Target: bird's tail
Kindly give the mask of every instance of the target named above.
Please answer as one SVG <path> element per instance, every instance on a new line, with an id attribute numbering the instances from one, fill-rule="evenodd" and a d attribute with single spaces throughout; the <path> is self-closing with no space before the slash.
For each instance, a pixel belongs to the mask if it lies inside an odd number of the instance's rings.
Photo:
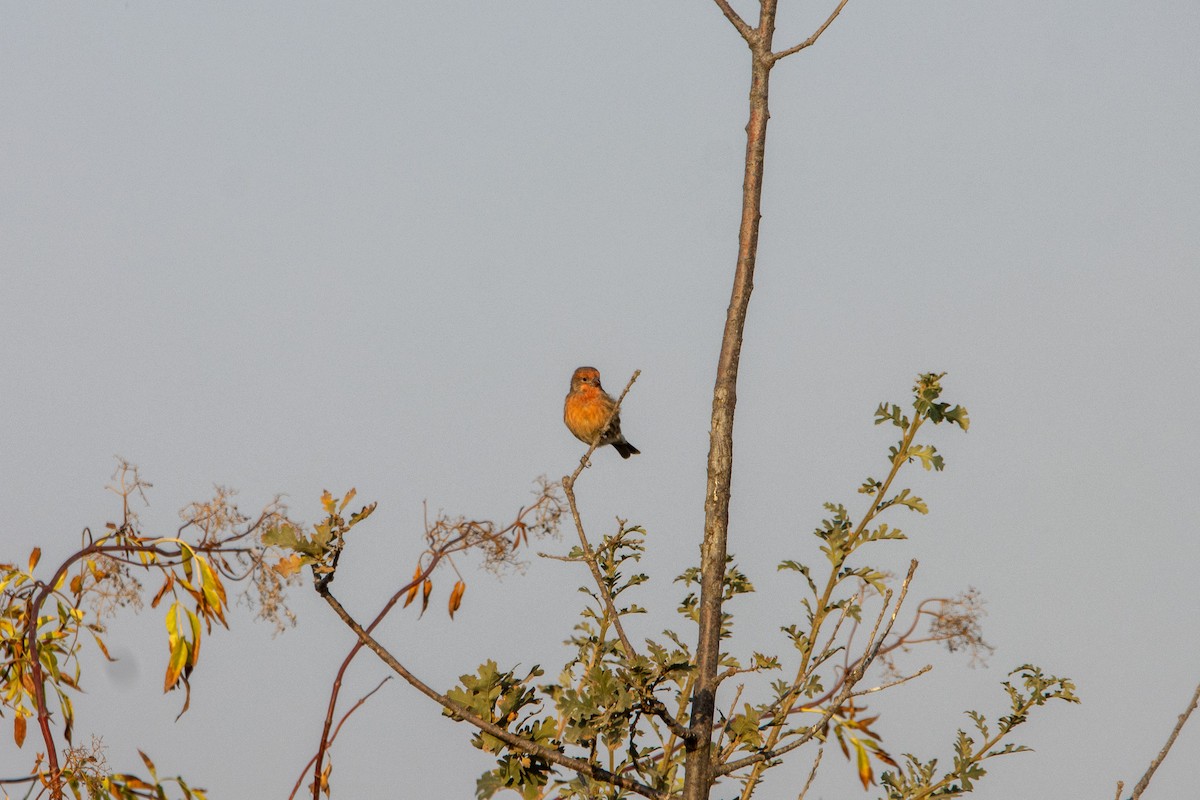
<path id="1" fill-rule="evenodd" d="M 641 451 L 623 439 L 612 443 L 614 448 L 617 450 L 623 459 L 628 459 L 631 455 L 640 454 Z"/>

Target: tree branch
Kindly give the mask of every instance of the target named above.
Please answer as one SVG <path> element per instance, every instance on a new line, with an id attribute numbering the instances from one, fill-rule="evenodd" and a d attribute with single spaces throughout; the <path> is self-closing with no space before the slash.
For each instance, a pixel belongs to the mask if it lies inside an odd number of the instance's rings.
<path id="1" fill-rule="evenodd" d="M 746 41 L 752 44 L 755 32 L 737 13 L 729 4 L 727 0 L 714 0 L 724 15 Z"/>
<path id="2" fill-rule="evenodd" d="M 793 47 L 771 55 L 772 62 L 776 62 L 814 44 L 817 40 L 838 16 L 849 0 L 841 0 L 837 6 L 825 21 L 808 39 Z"/>
<path id="3" fill-rule="evenodd" d="M 878 692 L 902 684 L 919 677 L 932 670 L 932 665 L 927 664 L 916 672 L 909 675 L 900 677 L 880 685 L 867 689 L 853 692 L 851 696 L 856 697 Z"/>
<path id="4" fill-rule="evenodd" d="M 818 751 L 805 784 L 798 796 L 798 800 L 803 800 L 813 782 L 823 755 L 823 746 Z"/>
<path id="5" fill-rule="evenodd" d="M 452 528 L 457 533 L 436 543 L 431 539 L 432 545 L 428 551 L 430 558 L 428 564 L 409 581 L 392 595 L 366 628 L 367 633 L 372 632 L 392 610 L 401 598 L 428 578 L 443 558 L 472 546 L 467 534 L 477 524 L 460 521 Z M 319 785 L 325 754 L 332 743 L 330 730 L 345 672 L 365 644 L 360 640 L 353 645 L 345 657 L 333 681 L 320 743 L 316 755 L 308 763 L 313 766 L 314 784 L 314 800 L 319 800 Z M 493 538 L 502 537 L 514 530 L 519 531 L 514 541 L 519 540 L 526 515 L 540 508 L 552 498 L 553 484 L 543 485 L 541 495 L 535 503 L 519 510 L 514 521 L 493 534 Z M 431 530 L 439 530 L 440 522 L 431 528 L 426 522 L 426 536 L 431 538 Z M 315 580 L 318 593 L 322 593 L 322 581 Z"/>
<path id="6" fill-rule="evenodd" d="M 751 49 L 751 74 L 741 214 L 736 264 L 714 383 L 706 482 L 704 536 L 701 546 L 701 577 L 695 678 L 691 698 L 690 734 L 686 743 L 684 800 L 708 800 L 712 780 L 712 735 L 718 685 L 718 668 L 733 461 L 733 432 L 738 372 L 745 325 L 752 290 L 760 223 L 767 126 L 769 118 L 768 99 L 769 75 L 774 62 L 770 58 L 777 0 L 760 0 L 759 26 L 751 33 L 742 32 Z"/>
<path id="7" fill-rule="evenodd" d="M 1190 716 L 1200 702 L 1200 685 L 1198 685 L 1187 708 L 1180 716 L 1166 743 L 1135 786 L 1131 795 L 1131 800 L 1138 800 L 1147 787 L 1153 775 L 1168 754 L 1180 732 Z"/>
<path id="8" fill-rule="evenodd" d="M 331 745 L 337 737 L 343 725 L 350 716 L 356 711 L 389 680 L 391 680 L 391 676 L 386 676 L 369 692 L 360 698 L 350 709 L 345 712 L 327 739 L 327 744 Z M 302 769 L 300 774 L 287 800 L 292 800 L 300 789 L 305 775 L 310 767 L 317 761 L 318 755 L 314 754 Z M 315 779 L 319 787 L 320 779 L 318 774 Z M 320 751 L 324 753 L 324 746 Z"/>
<path id="9" fill-rule="evenodd" d="M 327 585 L 317 590 L 339 617 L 358 637 L 361 643 L 373 652 L 397 674 L 416 689 L 448 710 L 456 718 L 467 722 L 484 732 L 504 742 L 512 748 L 592 778 L 655 800 L 667 796 L 639 782 L 611 772 L 592 762 L 570 757 L 559 751 L 526 739 L 494 723 L 477 716 L 467 709 L 430 687 L 410 672 L 354 619 L 331 593 Z"/>
<path id="10" fill-rule="evenodd" d="M 663 721 L 674 735 L 685 740 L 689 734 L 688 728 L 674 718 L 664 704 L 651 694 L 640 702 L 644 709 Z"/>

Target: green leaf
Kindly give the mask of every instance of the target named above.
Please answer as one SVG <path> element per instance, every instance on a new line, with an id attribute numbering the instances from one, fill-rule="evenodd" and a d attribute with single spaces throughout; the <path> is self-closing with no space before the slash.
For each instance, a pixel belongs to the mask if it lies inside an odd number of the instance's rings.
<path id="1" fill-rule="evenodd" d="M 928 507 L 923 499 L 912 494 L 908 488 L 902 490 L 896 495 L 880 504 L 880 510 L 895 505 L 902 505 L 910 508 L 922 514 L 928 514 Z"/>
<path id="2" fill-rule="evenodd" d="M 920 460 L 923 467 L 926 471 L 934 470 L 938 471 L 942 471 L 944 467 L 944 462 L 942 456 L 938 455 L 935 447 L 931 445 L 921 445 L 913 444 L 907 449 L 906 454 L 910 461 L 915 458 Z"/>

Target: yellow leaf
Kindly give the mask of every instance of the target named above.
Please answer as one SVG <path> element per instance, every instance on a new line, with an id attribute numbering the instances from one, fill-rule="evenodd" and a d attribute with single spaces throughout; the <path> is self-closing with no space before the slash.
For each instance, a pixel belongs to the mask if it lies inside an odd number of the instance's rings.
<path id="1" fill-rule="evenodd" d="M 40 559 L 42 551 L 40 547 L 34 547 L 29 558 L 28 572 L 32 573 Z"/>
<path id="2" fill-rule="evenodd" d="M 356 488 L 351 488 L 346 494 L 340 504 L 338 511 L 340 514 L 346 508 L 349 503 L 356 495 Z"/>
<path id="3" fill-rule="evenodd" d="M 195 666 L 198 660 L 198 655 L 201 643 L 201 627 L 199 619 L 193 611 L 187 610 L 187 614 L 192 633 L 192 638 L 188 662 L 190 666 Z"/>
<path id="4" fill-rule="evenodd" d="M 328 490 L 322 492 L 321 503 L 327 514 L 333 514 L 335 511 L 335 502 L 331 494 Z"/>
<path id="5" fill-rule="evenodd" d="M 18 712 L 15 716 L 14 721 L 14 740 L 18 748 L 22 747 L 26 735 L 27 723 L 26 718 Z"/>
<path id="6" fill-rule="evenodd" d="M 863 745 L 857 738 L 851 737 L 851 741 L 856 749 L 856 757 L 858 773 L 864 789 L 865 790 L 869 789 L 869 786 L 874 783 L 873 771 L 867 751 Z"/>
<path id="7" fill-rule="evenodd" d="M 210 615 L 214 616 L 224 625 L 228 627 L 223 611 L 227 603 L 225 590 L 218 576 L 205 559 L 197 556 L 196 560 L 201 576 L 202 584 L 201 588 L 203 601 L 202 606 L 206 617 Z"/>
<path id="8" fill-rule="evenodd" d="M 171 690 L 178 682 L 187 661 L 188 647 L 186 640 L 178 638 L 173 645 L 164 681 L 164 692 Z"/>
<path id="9" fill-rule="evenodd" d="M 177 613 L 180 607 L 179 602 L 175 600 L 170 607 L 167 613 L 165 621 L 169 639 L 169 646 L 173 649 L 178 638 L 178 624 Z"/>
<path id="10" fill-rule="evenodd" d="M 191 582 L 193 575 L 193 569 L 192 560 L 194 556 L 194 551 L 186 543 L 180 542 L 181 563 L 187 580 Z"/>
<path id="11" fill-rule="evenodd" d="M 461 579 L 456 583 L 451 593 L 448 606 L 451 619 L 453 619 L 455 613 L 461 605 L 461 600 L 465 590 L 465 584 Z"/>

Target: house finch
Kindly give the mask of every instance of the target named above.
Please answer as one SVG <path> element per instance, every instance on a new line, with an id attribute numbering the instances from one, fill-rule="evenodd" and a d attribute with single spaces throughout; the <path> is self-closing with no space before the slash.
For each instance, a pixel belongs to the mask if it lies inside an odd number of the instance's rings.
<path id="1" fill-rule="evenodd" d="M 572 434 L 589 445 L 596 441 L 599 446 L 610 444 L 626 459 L 641 452 L 628 442 L 621 433 L 619 416 L 614 417 L 606 429 L 605 424 L 615 405 L 615 401 L 602 389 L 599 372 L 595 368 L 584 366 L 575 370 L 571 379 L 569 392 L 566 397 L 564 407 L 564 422 Z"/>

